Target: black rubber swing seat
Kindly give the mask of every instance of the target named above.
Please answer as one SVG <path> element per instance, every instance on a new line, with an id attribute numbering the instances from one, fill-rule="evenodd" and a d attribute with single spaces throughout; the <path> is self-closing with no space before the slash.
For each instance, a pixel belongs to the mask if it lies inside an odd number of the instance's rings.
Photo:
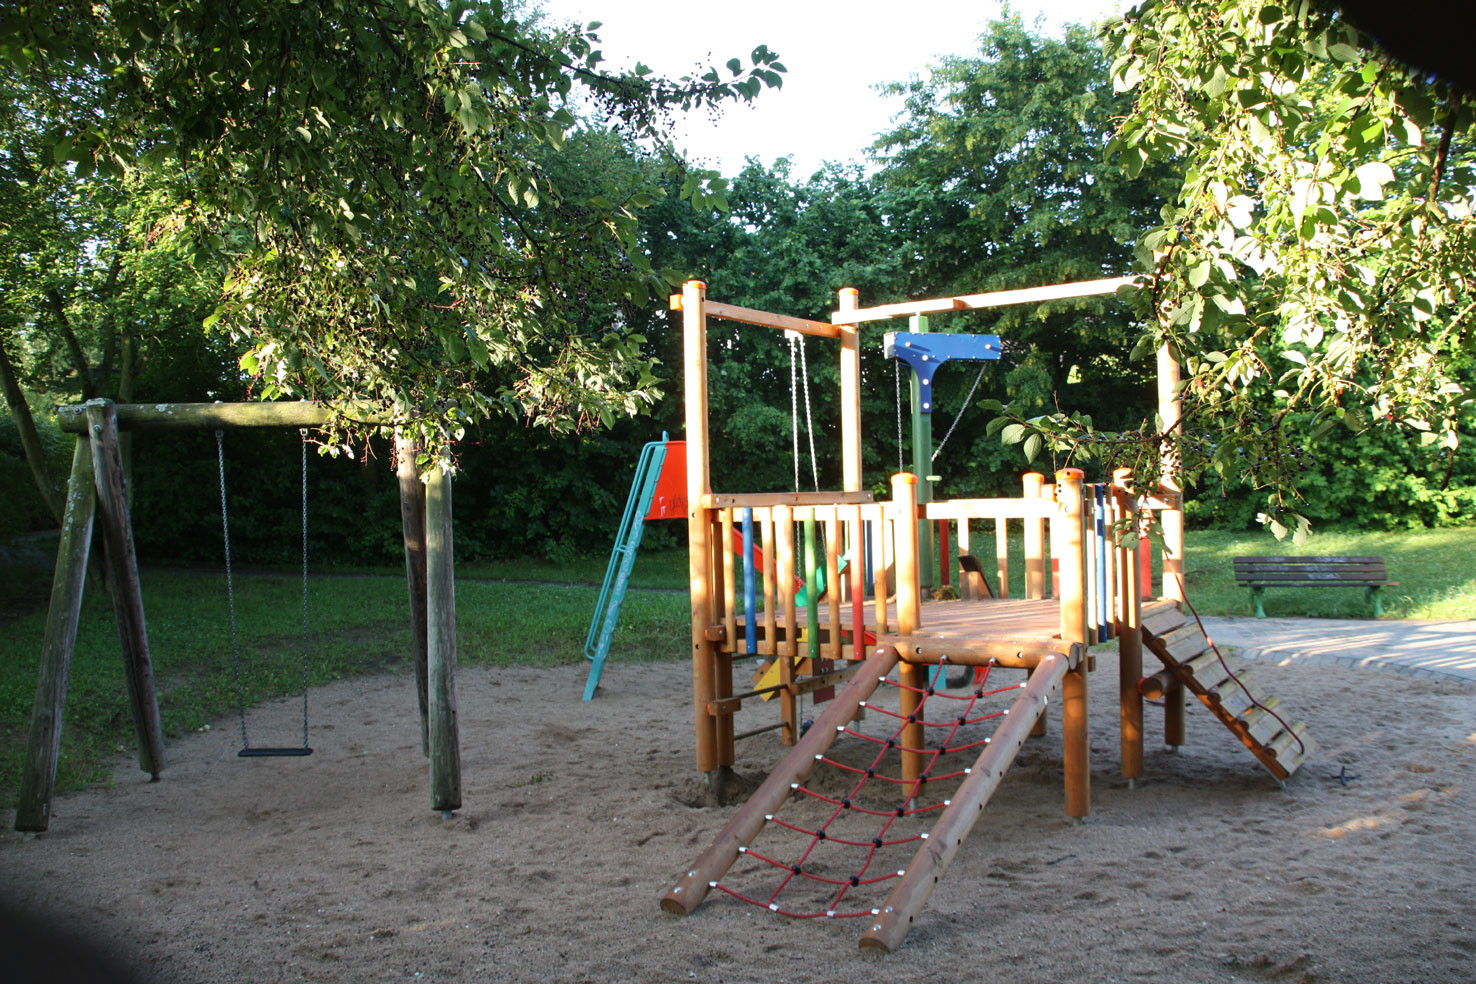
<path id="1" fill-rule="evenodd" d="M 238 757 L 303 757 L 313 754 L 311 747 L 300 746 L 298 747 L 253 747 L 243 748 L 238 751 Z"/>

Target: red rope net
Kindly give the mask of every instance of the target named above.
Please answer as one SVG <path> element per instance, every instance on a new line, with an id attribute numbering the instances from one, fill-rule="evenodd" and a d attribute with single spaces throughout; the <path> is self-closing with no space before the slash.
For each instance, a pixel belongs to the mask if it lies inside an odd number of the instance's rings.
<path id="1" fill-rule="evenodd" d="M 841 734 L 804 783 L 794 784 L 782 818 L 772 813 L 754 843 L 740 848 L 740 858 L 726 876 L 711 887 L 733 898 L 793 918 L 851 918 L 875 915 L 893 880 L 900 876 L 942 809 L 990 738 L 979 733 L 1007 711 L 1009 700 L 995 709 L 990 699 L 1017 692 L 1025 683 L 993 688 L 988 681 L 992 666 L 979 669 L 970 688 L 954 694 L 936 685 L 921 689 L 908 687 L 889 676 L 880 685 L 895 692 L 910 690 L 921 699 L 910 717 L 895 709 L 901 702 L 888 696 L 861 703 L 869 713 L 866 731 L 857 722 L 838 729 Z M 903 731 L 913 723 L 922 725 L 935 747 L 915 750 L 902 744 Z M 903 751 L 922 752 L 924 767 L 915 781 L 900 778 Z"/>

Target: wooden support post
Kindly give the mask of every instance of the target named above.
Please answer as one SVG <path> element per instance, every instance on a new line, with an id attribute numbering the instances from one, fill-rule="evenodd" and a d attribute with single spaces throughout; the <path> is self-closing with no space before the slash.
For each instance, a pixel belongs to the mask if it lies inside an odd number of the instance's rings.
<path id="1" fill-rule="evenodd" d="M 763 655 L 775 656 L 779 651 L 776 641 L 777 635 L 777 616 L 775 526 L 773 509 L 764 509 L 760 511 L 761 519 L 761 540 L 764 559 L 762 576 L 764 604 L 764 643 L 760 650 Z"/>
<path id="2" fill-rule="evenodd" d="M 1159 348 L 1157 355 L 1158 389 L 1158 412 L 1165 434 L 1170 435 L 1161 461 L 1161 481 L 1164 491 L 1172 495 L 1181 493 L 1180 456 L 1177 450 L 1181 436 L 1182 405 L 1179 391 L 1180 367 L 1166 344 Z M 1183 512 L 1181 507 L 1161 510 L 1160 517 L 1165 546 L 1162 577 L 1162 597 L 1183 600 L 1184 544 Z"/>
<path id="3" fill-rule="evenodd" d="M 851 588 L 852 642 L 851 659 L 860 661 L 866 657 L 865 631 L 865 607 L 864 582 L 865 552 L 863 547 L 865 527 L 862 506 L 853 507 L 854 514 L 850 524 L 850 568 Z"/>
<path id="4" fill-rule="evenodd" d="M 1164 695 L 1165 744 L 1175 751 L 1185 743 L 1185 687 L 1176 679 L 1170 685 Z"/>
<path id="5" fill-rule="evenodd" d="M 888 594 L 888 563 L 889 521 L 884 510 L 877 510 L 872 525 L 872 549 L 874 605 L 878 637 L 889 632 L 889 623 L 887 602 Z M 895 550 L 893 549 L 891 558 L 895 564 Z"/>
<path id="6" fill-rule="evenodd" d="M 919 479 L 914 475 L 904 473 L 891 476 L 895 512 L 897 601 L 897 632 L 905 637 L 921 629 L 921 589 L 917 538 L 919 523 L 914 519 L 917 515 Z M 915 781 L 921 773 L 924 760 L 921 750 L 925 741 L 924 726 L 918 722 L 904 726 L 901 733 L 901 743 L 914 751 L 903 751 L 901 776 L 904 782 Z M 926 689 L 929 674 L 924 666 L 903 661 L 899 670 L 901 712 L 904 716 L 914 713 L 923 696 L 906 688 Z"/>
<path id="7" fill-rule="evenodd" d="M 457 660 L 453 554 L 451 477 L 445 466 L 431 467 L 426 477 L 426 506 L 428 725 L 430 751 L 431 807 L 445 816 L 462 805 L 457 702 L 454 678 Z"/>
<path id="8" fill-rule="evenodd" d="M 1141 603 L 1139 594 L 1138 569 L 1135 549 L 1138 540 L 1136 502 L 1131 490 L 1132 469 L 1120 468 L 1113 472 L 1113 493 L 1118 504 L 1117 515 L 1133 518 L 1133 528 L 1115 530 L 1115 546 L 1112 552 L 1115 564 L 1118 619 L 1116 626 L 1119 655 L 1120 743 L 1123 777 L 1133 781 L 1143 776 L 1143 697 L 1138 686 L 1142 675 Z"/>
<path id="9" fill-rule="evenodd" d="M 1052 541 L 1061 548 L 1055 555 L 1059 562 L 1058 580 L 1055 587 L 1060 609 L 1061 624 L 1060 635 L 1064 641 L 1087 645 L 1087 614 L 1085 610 L 1085 553 L 1082 538 L 1082 471 L 1068 467 L 1057 472 L 1057 495 L 1061 513 L 1058 519 L 1052 521 Z M 1062 684 L 1062 715 L 1065 786 L 1065 812 L 1069 817 L 1082 818 L 1088 814 L 1090 802 L 1090 763 L 1088 733 L 1088 662 L 1085 658 L 1067 672 Z"/>
<path id="10" fill-rule="evenodd" d="M 1034 517 L 1028 517 L 1023 520 L 1024 528 L 1023 548 L 1025 565 L 1025 597 L 1030 600 L 1045 598 L 1044 520 Z M 1024 498 L 1033 500 L 1041 498 L 1044 476 L 1039 473 L 1031 472 L 1024 474 L 1022 481 Z"/>
<path id="11" fill-rule="evenodd" d="M 128 503 L 120 453 L 114 403 L 96 399 L 85 404 L 88 438 L 90 442 L 107 584 L 112 600 L 123 654 L 128 697 L 139 747 L 138 760 L 141 769 L 157 779 L 164 766 L 164 749 Z"/>
<path id="12" fill-rule="evenodd" d="M 843 321 L 838 323 L 840 347 L 840 394 L 842 430 L 842 488 L 851 493 L 862 489 L 862 448 L 860 382 L 860 351 L 858 330 L 856 324 L 847 324 Z M 859 292 L 854 288 L 841 288 L 838 298 L 838 309 L 843 320 L 845 311 L 855 310 L 858 306 Z"/>
<path id="13" fill-rule="evenodd" d="M 428 647 L 425 487 L 421 480 L 417 459 L 421 449 L 418 440 L 402 435 L 396 435 L 397 475 L 400 498 L 406 574 L 413 645 L 413 658 L 420 718 L 423 755 L 430 756 L 428 685 Z"/>
<path id="14" fill-rule="evenodd" d="M 88 558 L 95 513 L 96 494 L 90 442 L 80 436 L 75 446 L 42 649 L 35 699 L 15 821 L 15 830 L 37 832 L 47 830 L 58 761 L 68 683 L 88 565 Z"/>
<path id="15" fill-rule="evenodd" d="M 720 510 L 719 534 L 713 545 L 718 555 L 714 558 L 715 579 L 719 585 L 718 591 L 723 600 L 724 645 L 713 648 L 714 670 L 713 691 L 716 699 L 721 700 L 733 694 L 732 669 L 734 654 L 741 649 L 736 632 L 737 584 L 736 558 L 733 549 L 733 508 Z M 734 734 L 734 720 L 732 714 L 721 714 L 714 717 L 716 753 L 719 767 L 731 767 L 736 759 L 736 744 Z"/>
<path id="16" fill-rule="evenodd" d="M 799 631 L 797 606 L 794 587 L 796 554 L 793 510 L 787 505 L 774 506 L 774 518 L 776 530 L 777 578 L 782 601 L 785 643 L 779 650 L 780 680 L 785 689 L 779 696 L 781 716 L 784 726 L 781 732 L 781 744 L 792 745 L 799 739 L 798 697 L 794 685 L 794 666 L 799 657 Z"/>
<path id="17" fill-rule="evenodd" d="M 706 628 L 715 622 L 716 600 L 710 580 L 710 510 L 703 505 L 706 496 L 711 494 L 706 343 L 705 283 L 695 280 L 684 283 L 682 297 L 684 353 L 684 381 L 690 596 L 694 723 L 697 769 L 710 774 L 719 767 L 716 721 L 706 708 L 716 697 L 715 643 L 707 639 Z"/>
<path id="18" fill-rule="evenodd" d="M 994 520 L 995 534 L 997 589 L 997 597 L 1006 598 L 1010 597 L 1009 582 L 1009 566 L 1008 529 L 1006 519 L 1001 517 Z"/>
<path id="19" fill-rule="evenodd" d="M 860 939 L 860 948 L 892 951 L 899 945 L 989 801 L 1024 741 L 1026 729 L 1061 681 L 1068 665 L 1067 657 L 1052 653 L 1042 660 L 1035 675 L 1011 707 L 985 748 L 940 816 L 927 840 L 923 841 L 881 909 Z M 1086 657 L 1078 652 L 1078 662 L 1084 665 Z"/>

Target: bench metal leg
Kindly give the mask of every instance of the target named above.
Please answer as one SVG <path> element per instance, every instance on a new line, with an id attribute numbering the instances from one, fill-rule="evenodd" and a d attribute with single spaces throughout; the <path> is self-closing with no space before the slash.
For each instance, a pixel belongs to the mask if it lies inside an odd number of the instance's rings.
<path id="1" fill-rule="evenodd" d="M 1261 618 L 1266 618 L 1262 603 L 1262 598 L 1264 591 L 1264 587 L 1251 587 L 1250 589 L 1256 617 Z"/>
<path id="2" fill-rule="evenodd" d="M 1372 585 L 1365 588 L 1365 599 L 1367 603 L 1371 603 L 1375 617 L 1382 617 L 1383 613 L 1381 604 L 1380 591 L 1380 585 Z"/>

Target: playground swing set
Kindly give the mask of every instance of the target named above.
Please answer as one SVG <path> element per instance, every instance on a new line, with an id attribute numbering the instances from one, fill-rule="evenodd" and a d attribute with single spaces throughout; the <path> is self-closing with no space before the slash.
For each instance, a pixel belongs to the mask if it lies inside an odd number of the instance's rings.
<path id="1" fill-rule="evenodd" d="M 304 668 L 303 739 L 301 746 L 251 746 L 247 733 L 231 574 L 223 431 L 241 428 L 298 427 L 303 443 L 303 656 L 307 659 L 306 452 L 308 429 L 328 423 L 328 409 L 308 402 L 118 405 L 103 399 L 79 405 L 58 408 L 59 428 L 77 436 L 46 626 L 15 824 L 18 831 L 41 832 L 49 827 L 67 691 L 95 522 L 98 527 L 105 580 L 113 605 L 123 656 L 128 700 L 138 743 L 140 768 L 156 781 L 165 767 L 164 747 L 119 439 L 120 431 L 216 430 L 233 658 L 237 672 L 243 758 L 309 755 L 305 664 Z M 418 442 L 396 435 L 396 454 L 423 749 L 429 760 L 431 807 L 445 817 L 461 806 L 461 769 L 454 679 L 456 655 L 450 476 L 443 468 L 420 469 Z"/>
<path id="2" fill-rule="evenodd" d="M 1076 821 L 1088 815 L 1090 798 L 1087 710 L 1090 644 L 1118 640 L 1121 774 L 1131 783 L 1143 775 L 1143 699 L 1164 700 L 1166 745 L 1183 744 L 1185 691 L 1197 697 L 1282 782 L 1294 772 L 1311 750 L 1304 723 L 1289 724 L 1182 612 L 1183 526 L 1176 463 L 1167 461 L 1161 489 L 1138 491 L 1124 468 L 1108 483 L 1088 484 L 1078 468 L 1024 476 L 1021 499 L 934 499 L 930 489 L 932 381 L 947 361 L 998 359 L 1001 343 L 996 336 L 929 333 L 927 315 L 1112 293 L 1136 279 L 1112 279 L 860 308 L 855 289 L 843 289 L 830 324 L 711 301 L 702 282 L 690 280 L 671 302 L 683 319 L 686 432 L 683 450 L 691 607 L 691 646 L 696 765 L 716 790 L 732 782 L 737 740 L 774 730 L 791 750 L 660 902 L 664 911 L 687 916 L 714 890 L 788 916 L 867 919 L 860 946 L 889 951 L 901 942 L 1029 734 L 1045 734 L 1045 708 L 1055 699 L 1061 709 L 1065 814 Z M 707 390 L 707 319 L 719 319 L 835 340 L 839 343 L 842 490 L 767 493 L 717 492 L 711 488 Z M 914 470 L 891 476 L 891 500 L 877 501 L 861 477 L 860 326 L 910 317 L 909 332 L 888 333 L 885 353 L 910 369 Z M 1158 354 L 1159 414 L 1167 430 L 1179 420 L 1178 367 L 1165 347 Z M 1142 528 L 1155 512 L 1165 540 L 1161 593 L 1151 598 Z M 723 880 L 741 857 L 779 876 L 778 886 L 764 898 Z M 778 682 L 735 694 L 734 662 L 758 655 L 777 667 Z M 746 700 L 777 697 L 779 722 L 735 734 L 734 716 Z M 991 589 L 971 551 L 971 525 L 994 528 L 996 589 Z M 929 601 L 935 548 L 944 582 L 952 565 L 950 539 L 957 542 L 960 600 Z M 797 708 L 800 694 L 846 683 L 811 728 L 802 730 Z M 802 882 L 829 895 L 813 912 L 783 906 L 779 893 Z M 1011 592 L 1008 529 L 1023 528 L 1024 596 Z M 831 751 L 843 736 L 871 742 L 881 750 L 859 765 Z M 860 854 L 850 874 L 814 862 L 816 852 L 849 846 Z M 972 693 L 945 695 L 941 670 L 950 665 L 973 669 Z M 821 765 L 836 768 L 851 786 L 848 794 L 832 794 L 806 780 Z M 752 847 L 764 831 L 801 836 L 790 857 Z M 916 846 L 910 864 L 877 874 L 878 852 L 896 845 Z M 890 884 L 884 904 L 848 909 L 846 900 L 863 885 Z M 836 826 L 862 814 L 877 818 L 874 836 L 843 839 Z M 792 823 L 776 815 L 781 807 L 820 803 L 824 819 Z M 894 825 L 936 812 L 932 831 L 894 837 Z M 1026 682 L 1003 688 L 985 682 L 998 670 L 1025 670 Z M 947 772 L 941 756 L 979 748 L 973 765 Z M 871 709 L 885 722 L 882 735 L 864 735 L 855 725 Z M 881 784 L 903 795 L 866 808 L 867 787 Z M 965 740 L 959 729 L 988 720 L 998 725 L 988 738 Z M 945 699 L 966 701 L 962 714 L 930 715 L 930 707 Z M 895 712 L 872 698 L 881 686 L 897 690 Z M 985 714 L 986 698 L 1013 695 L 1008 708 Z M 961 780 L 945 799 L 926 801 L 947 779 Z M 1143 673 L 1145 645 L 1163 666 L 1150 676 Z M 828 587 L 796 598 L 796 578 Z M 937 748 L 928 748 L 928 728 L 945 732 Z"/>

